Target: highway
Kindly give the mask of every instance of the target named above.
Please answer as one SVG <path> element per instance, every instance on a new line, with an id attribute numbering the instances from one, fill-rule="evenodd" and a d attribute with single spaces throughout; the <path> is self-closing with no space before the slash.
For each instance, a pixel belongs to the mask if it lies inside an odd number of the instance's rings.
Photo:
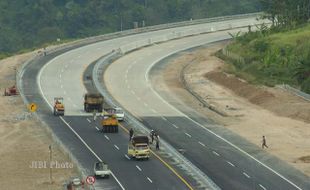
<path id="1" fill-rule="evenodd" d="M 38 114 L 49 127 L 62 145 L 74 156 L 82 168 L 85 174 L 92 174 L 93 163 L 99 159 L 108 162 L 114 176 L 108 180 L 98 180 L 95 189 L 189 189 L 196 186 L 195 182 L 181 174 L 178 176 L 173 172 L 161 161 L 153 156 L 149 161 L 141 162 L 130 160 L 126 156 L 128 137 L 126 130 L 122 130 L 117 134 L 103 134 L 98 131 L 100 127 L 99 121 L 92 122 L 90 115 L 83 112 L 83 96 L 89 87 L 85 87 L 84 72 L 92 69 L 90 65 L 104 55 L 124 45 L 141 40 L 167 34 L 182 32 L 191 29 L 199 29 L 205 27 L 214 28 L 233 23 L 244 23 L 244 25 L 255 23 L 255 19 L 242 19 L 233 21 L 225 21 L 163 30 L 133 35 L 104 41 L 84 46 L 55 52 L 32 62 L 24 69 L 22 76 L 22 87 L 28 102 L 35 102 L 38 106 Z M 235 150 L 228 149 L 225 153 L 220 151 L 219 146 L 227 147 L 226 143 L 209 134 L 211 141 L 202 137 L 207 132 L 188 118 L 166 104 L 164 100 L 150 87 L 149 78 L 147 74 L 153 64 L 157 63 L 162 57 L 188 47 L 228 38 L 227 32 L 221 32 L 185 38 L 184 40 L 175 40 L 168 43 L 157 44 L 140 50 L 146 50 L 148 54 L 142 53 L 143 56 L 136 55 L 139 51 L 129 54 L 112 64 L 108 69 L 105 79 L 110 91 L 123 106 L 146 122 L 149 127 L 154 128 L 159 127 L 160 136 L 177 148 L 181 147 L 193 152 L 186 151 L 186 156 L 216 182 L 221 188 L 246 189 L 272 188 L 278 185 L 284 189 L 290 189 L 291 184 L 259 164 Z M 244 160 L 253 163 L 253 170 L 249 170 L 247 165 L 243 171 L 246 175 L 240 176 L 240 171 L 231 169 L 228 161 L 227 167 L 219 162 L 219 157 L 223 157 L 224 155 L 237 165 L 237 161 Z M 54 97 L 64 97 L 66 108 L 66 113 L 64 117 L 52 117 L 51 105 Z M 180 128 L 180 130 L 169 129 L 164 133 L 160 130 L 160 126 Z M 205 155 L 203 144 L 207 147 L 214 147 L 214 151 Z M 264 174 L 258 175 L 252 173 L 254 169 L 262 170 Z M 192 130 L 186 126 L 190 123 L 191 126 L 199 130 Z M 199 140 L 200 144 L 194 144 L 194 140 Z M 182 132 L 186 136 L 181 136 L 178 132 Z M 129 128 L 128 124 L 124 123 L 124 127 Z M 143 103 L 139 100 L 135 97 L 140 97 Z M 131 88 L 127 88 L 129 83 Z M 112 67 L 114 65 L 122 66 Z"/>
<path id="2" fill-rule="evenodd" d="M 197 166 L 204 172 L 222 189 L 309 189 L 309 178 L 300 173 L 278 159 L 263 152 L 237 135 L 230 132 L 204 118 L 194 110 L 189 108 L 175 96 L 169 94 L 169 90 L 163 91 L 168 88 L 163 81 L 155 80 L 152 74 L 161 75 L 162 66 L 156 66 L 162 59 L 172 54 L 189 48 L 214 42 L 229 38 L 227 31 L 203 35 L 190 37 L 159 44 L 138 50 L 121 57 L 108 67 L 104 75 L 104 81 L 108 91 L 120 104 L 136 117 L 140 119 L 146 126 L 159 132 L 160 137 L 164 139 L 176 148 L 181 148 L 186 150 L 185 155 L 189 160 Z"/>

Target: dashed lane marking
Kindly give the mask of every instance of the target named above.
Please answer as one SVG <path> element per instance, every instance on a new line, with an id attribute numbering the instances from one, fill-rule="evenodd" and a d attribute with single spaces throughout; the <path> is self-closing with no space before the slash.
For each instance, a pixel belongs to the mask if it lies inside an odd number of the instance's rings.
<path id="1" fill-rule="evenodd" d="M 69 128 L 80 140 L 87 148 L 98 160 L 102 162 L 102 160 L 89 146 L 78 134 L 63 118 L 61 115 L 60 118 Z M 118 179 L 117 177 L 116 179 L 116 177 L 112 171 L 111 170 L 111 174 L 113 177 L 117 182 L 121 188 L 122 190 L 126 190 L 125 189 Z"/>
<path id="2" fill-rule="evenodd" d="M 144 106 L 148 107 L 148 104 L 146 103 L 144 103 Z"/>
<path id="3" fill-rule="evenodd" d="M 243 172 L 243 175 L 247 177 L 247 178 L 251 178 L 250 177 L 247 173 Z"/>
<path id="4" fill-rule="evenodd" d="M 135 93 L 132 89 L 131 92 L 134 96 L 135 94 Z"/>
<path id="5" fill-rule="evenodd" d="M 217 156 L 220 156 L 217 152 L 213 151 L 211 152 Z"/>
<path id="6" fill-rule="evenodd" d="M 152 112 L 157 113 L 157 111 L 153 109 L 151 109 Z"/>
<path id="7" fill-rule="evenodd" d="M 193 137 L 191 135 L 185 132 L 185 133 L 189 138 Z"/>
<path id="8" fill-rule="evenodd" d="M 267 190 L 263 185 L 259 184 L 259 185 L 263 190 Z"/>
<path id="9" fill-rule="evenodd" d="M 201 146 L 206 147 L 206 145 L 199 141 L 200 142 L 198 142 Z"/>
<path id="10" fill-rule="evenodd" d="M 90 124 L 92 122 L 87 118 L 87 120 Z"/>
<path id="11" fill-rule="evenodd" d="M 104 135 L 104 137 L 108 140 L 110 140 L 108 136 Z"/>
<path id="12" fill-rule="evenodd" d="M 142 169 L 137 165 L 136 166 L 136 167 L 141 173 Z"/>
<path id="13" fill-rule="evenodd" d="M 233 167 L 234 167 L 236 166 L 229 161 L 226 161 L 227 163 Z"/>
<path id="14" fill-rule="evenodd" d="M 100 129 L 98 127 L 94 127 L 99 131 Z"/>
<path id="15" fill-rule="evenodd" d="M 171 171 L 191 190 L 195 190 L 194 189 L 180 174 L 169 164 L 161 158 L 158 154 L 151 150 L 149 151 L 158 159 Z M 129 130 L 124 127 L 124 126 L 120 124 L 119 126 L 126 132 L 129 133 Z"/>
<path id="16" fill-rule="evenodd" d="M 164 117 L 160 117 L 164 120 L 166 121 L 168 120 Z"/>
<path id="17" fill-rule="evenodd" d="M 147 178 L 150 183 L 154 183 L 153 182 L 148 176 Z"/>
<path id="18" fill-rule="evenodd" d="M 173 124 L 172 124 L 177 130 L 179 127 L 177 125 Z"/>
<path id="19" fill-rule="evenodd" d="M 129 161 L 130 159 L 130 158 L 126 153 L 125 156 Z"/>
<path id="20" fill-rule="evenodd" d="M 120 150 L 118 146 L 116 145 L 113 146 L 118 150 Z"/>

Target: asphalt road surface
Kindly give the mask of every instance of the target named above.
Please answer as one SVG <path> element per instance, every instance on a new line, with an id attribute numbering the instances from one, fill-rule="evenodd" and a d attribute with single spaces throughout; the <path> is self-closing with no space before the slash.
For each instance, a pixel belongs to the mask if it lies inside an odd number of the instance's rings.
<path id="1" fill-rule="evenodd" d="M 219 127 L 211 123 L 193 110 L 185 106 L 176 98 L 167 98 L 167 94 L 163 95 L 162 88 L 165 84 L 161 81 L 155 80 L 151 80 L 149 74 L 153 66 L 165 57 L 176 52 L 192 47 L 225 39 L 229 37 L 227 31 L 203 35 L 190 37 L 159 44 L 132 52 L 122 57 L 109 66 L 105 72 L 104 79 L 107 88 L 111 95 L 124 107 L 131 113 L 142 120 L 145 125 L 158 131 L 161 137 L 167 141 L 176 148 L 181 148 L 186 150 L 185 155 L 188 159 L 209 176 L 220 188 L 229 190 L 234 189 L 238 190 L 245 189 L 289 189 L 309 189 L 309 179 L 302 174 L 283 163 L 279 160 L 265 153 L 236 135 L 232 135 L 226 130 L 219 130 Z M 275 163 L 273 166 L 265 163 Z M 162 72 L 157 70 L 157 75 Z M 150 73 L 156 73 L 155 70 Z M 281 170 L 281 173 L 276 171 Z"/>
<path id="2" fill-rule="evenodd" d="M 115 177 L 105 180 L 98 180 L 97 187 L 104 187 L 108 189 L 187 189 L 188 187 L 175 175 L 169 170 L 158 160 L 153 158 L 146 162 L 136 162 L 128 159 L 125 154 L 127 149 L 128 135 L 122 130 L 117 134 L 103 134 L 98 131 L 99 123 L 91 122 L 89 115 L 83 112 L 83 96 L 86 91 L 82 78 L 85 70 L 90 64 L 102 56 L 123 45 L 143 39 L 185 30 L 191 28 L 196 28 L 226 25 L 231 22 L 252 24 L 256 19 L 243 19 L 234 21 L 227 21 L 170 29 L 140 34 L 104 41 L 67 51 L 53 53 L 31 63 L 27 66 L 22 76 L 23 84 L 23 88 L 28 101 L 38 104 L 38 115 L 47 123 L 61 143 L 71 152 L 85 171 L 85 173 L 92 174 L 93 163 L 99 159 L 107 161 Z M 64 97 L 66 109 L 66 116 L 62 117 L 53 117 L 51 107 L 54 97 Z M 201 36 L 201 40 L 210 38 L 210 35 L 206 34 Z M 118 77 L 125 77 L 125 73 L 121 73 Z M 188 46 L 187 42 L 185 42 L 181 46 Z M 196 164 L 200 167 L 199 162 L 193 162 Z M 223 172 L 219 169 L 218 174 Z M 242 181 L 236 183 L 247 183 Z"/>

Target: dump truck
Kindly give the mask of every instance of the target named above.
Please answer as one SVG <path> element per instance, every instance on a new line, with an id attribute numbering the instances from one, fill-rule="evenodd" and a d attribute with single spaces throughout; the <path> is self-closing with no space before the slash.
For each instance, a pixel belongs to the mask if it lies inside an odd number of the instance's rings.
<path id="1" fill-rule="evenodd" d="M 108 165 L 104 162 L 96 162 L 94 165 L 94 173 L 95 177 L 98 177 L 109 178 L 109 177 L 111 173 L 112 172 L 108 169 Z"/>
<path id="2" fill-rule="evenodd" d="M 104 117 L 102 121 L 102 132 L 107 133 L 117 133 L 118 131 L 118 126 L 119 124 L 117 118 L 116 119 L 115 115 L 112 115 L 108 117 Z"/>
<path id="3" fill-rule="evenodd" d="M 103 108 L 103 101 L 104 99 L 102 95 L 101 94 L 91 93 L 86 93 L 84 97 L 84 110 L 87 112 L 94 112 L 92 111 L 102 112 Z"/>
<path id="4" fill-rule="evenodd" d="M 61 97 L 55 97 L 54 100 L 53 114 L 56 116 L 60 115 L 64 115 L 65 109 L 63 102 L 63 98 Z"/>
<path id="5" fill-rule="evenodd" d="M 128 148 L 128 155 L 133 158 L 138 159 L 149 159 L 150 155 L 150 153 L 149 140 L 147 136 L 141 135 L 136 135 L 138 136 L 133 136 L 129 143 Z"/>

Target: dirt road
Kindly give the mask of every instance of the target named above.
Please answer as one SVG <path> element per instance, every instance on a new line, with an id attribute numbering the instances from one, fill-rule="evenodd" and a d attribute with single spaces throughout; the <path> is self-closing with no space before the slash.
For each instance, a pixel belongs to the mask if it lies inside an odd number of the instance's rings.
<path id="1" fill-rule="evenodd" d="M 183 102 L 187 103 L 216 122 L 221 124 L 260 147 L 261 147 L 262 135 L 266 136 L 267 144 L 269 148 L 265 150 L 294 166 L 306 174 L 310 176 L 310 143 L 309 139 L 310 133 L 310 102 L 306 101 L 279 89 L 254 86 L 241 79 L 235 77 L 224 72 L 226 67 L 224 62 L 212 55 L 226 44 L 221 44 L 208 48 L 200 49 L 196 51 L 185 53 L 172 61 L 165 71 L 165 81 L 173 91 L 175 91 Z M 180 79 L 180 74 L 183 69 L 184 75 L 184 79 L 191 89 L 212 107 L 216 108 L 217 113 L 203 106 L 192 96 L 184 92 L 184 87 Z"/>

